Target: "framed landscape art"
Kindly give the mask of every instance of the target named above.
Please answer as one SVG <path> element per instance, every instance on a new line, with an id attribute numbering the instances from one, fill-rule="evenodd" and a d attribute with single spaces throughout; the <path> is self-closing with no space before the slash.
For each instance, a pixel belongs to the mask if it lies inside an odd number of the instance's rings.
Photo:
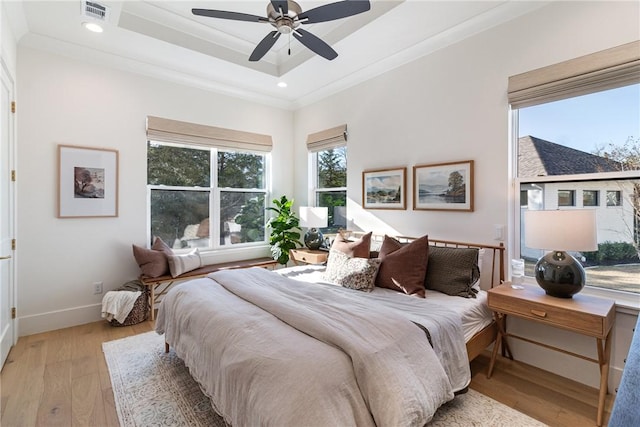
<path id="1" fill-rule="evenodd" d="M 118 217 L 118 150 L 113 150 L 63 145 L 58 145 L 58 218 L 100 217 Z"/>
<path id="2" fill-rule="evenodd" d="M 467 161 L 413 166 L 413 210 L 420 210 L 474 211 L 473 199 L 473 180 L 474 164 L 473 160 Z"/>
<path id="3" fill-rule="evenodd" d="M 366 209 L 406 209 L 406 168 L 395 168 L 393 169 L 388 169 L 365 171 L 362 173 L 363 179 L 363 207 Z"/>

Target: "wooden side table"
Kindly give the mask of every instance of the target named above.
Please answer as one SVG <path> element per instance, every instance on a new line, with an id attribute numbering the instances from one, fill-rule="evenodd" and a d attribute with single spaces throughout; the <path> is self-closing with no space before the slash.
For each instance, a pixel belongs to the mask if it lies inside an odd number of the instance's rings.
<path id="1" fill-rule="evenodd" d="M 328 258 L 328 251 L 316 250 L 312 250 L 307 248 L 291 249 L 290 252 L 290 258 L 296 266 L 301 264 L 299 263 L 308 264 L 321 264 L 326 262 Z"/>
<path id="2" fill-rule="evenodd" d="M 611 347 L 611 332 L 615 319 L 615 305 L 613 301 L 579 294 L 570 299 L 558 298 L 546 295 L 543 289 L 536 286 L 525 285 L 523 289 L 512 289 L 510 282 L 488 290 L 488 306 L 495 314 L 498 327 L 498 335 L 493 351 L 487 375 L 489 379 L 492 374 L 499 345 L 508 350 L 507 337 L 518 339 L 598 364 L 600 368 L 600 384 L 596 426 L 602 426 L 605 399 L 608 391 L 608 381 Z M 512 334 L 506 332 L 506 319 L 507 315 L 529 320 L 596 338 L 598 360 L 563 349 Z"/>

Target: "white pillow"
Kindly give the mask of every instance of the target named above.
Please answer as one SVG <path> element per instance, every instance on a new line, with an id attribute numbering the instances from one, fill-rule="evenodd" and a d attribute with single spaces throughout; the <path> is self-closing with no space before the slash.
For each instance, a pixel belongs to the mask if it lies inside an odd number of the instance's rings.
<path id="1" fill-rule="evenodd" d="M 168 258 L 169 268 L 172 277 L 176 277 L 184 273 L 194 270 L 202 266 L 201 259 L 198 248 L 194 248 L 192 251 L 186 254 L 176 254 L 166 257 Z"/>
<path id="2" fill-rule="evenodd" d="M 346 288 L 368 292 L 372 291 L 375 286 L 375 280 L 381 261 L 379 258 L 352 258 L 338 250 L 331 250 L 328 257 L 327 266 L 324 275 L 325 280 L 338 284 Z"/>

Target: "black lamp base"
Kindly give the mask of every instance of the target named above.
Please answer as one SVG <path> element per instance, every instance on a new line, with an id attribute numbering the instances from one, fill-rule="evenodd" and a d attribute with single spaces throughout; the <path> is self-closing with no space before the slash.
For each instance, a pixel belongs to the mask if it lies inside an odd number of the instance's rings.
<path id="1" fill-rule="evenodd" d="M 554 251 L 548 253 L 538 260 L 534 270 L 536 280 L 540 287 L 543 288 L 548 295 L 561 298 L 572 298 L 573 295 L 581 291 L 585 284 L 586 280 L 585 272 L 581 264 L 571 255 L 563 251 Z"/>
<path id="2" fill-rule="evenodd" d="M 307 248 L 313 250 L 317 250 L 321 247 L 324 242 L 324 239 L 322 234 L 318 229 L 314 228 L 310 228 L 304 235 L 304 242 Z"/>

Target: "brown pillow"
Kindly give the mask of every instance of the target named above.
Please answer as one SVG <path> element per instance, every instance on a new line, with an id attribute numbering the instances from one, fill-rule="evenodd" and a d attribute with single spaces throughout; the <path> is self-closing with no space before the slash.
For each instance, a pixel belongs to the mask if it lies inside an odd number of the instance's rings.
<path id="1" fill-rule="evenodd" d="M 153 278 L 168 274 L 169 270 L 168 255 L 173 255 L 173 252 L 169 246 L 160 238 L 156 237 L 151 249 L 147 249 L 136 245 L 132 245 L 134 257 L 140 268 L 143 275 Z"/>
<path id="2" fill-rule="evenodd" d="M 368 232 L 359 239 L 354 241 L 347 240 L 342 234 L 338 234 L 334 240 L 330 250 L 338 250 L 350 257 L 365 258 L 369 258 L 369 254 L 371 241 L 372 232 Z"/>
<path id="3" fill-rule="evenodd" d="M 428 236 L 424 236 L 407 244 L 402 244 L 397 240 L 385 235 L 380 251 L 379 258 L 382 260 L 376 280 L 376 286 L 395 290 L 406 294 L 424 298 L 425 296 L 425 289 L 424 285 L 428 262 L 429 254 Z"/>
<path id="4" fill-rule="evenodd" d="M 480 274 L 478 263 L 478 248 L 459 248 L 430 246 L 429 253 L 428 267 L 426 275 L 425 284 L 426 289 L 436 290 L 449 295 L 470 298 L 475 298 L 478 291 L 472 287 L 479 280 Z"/>

